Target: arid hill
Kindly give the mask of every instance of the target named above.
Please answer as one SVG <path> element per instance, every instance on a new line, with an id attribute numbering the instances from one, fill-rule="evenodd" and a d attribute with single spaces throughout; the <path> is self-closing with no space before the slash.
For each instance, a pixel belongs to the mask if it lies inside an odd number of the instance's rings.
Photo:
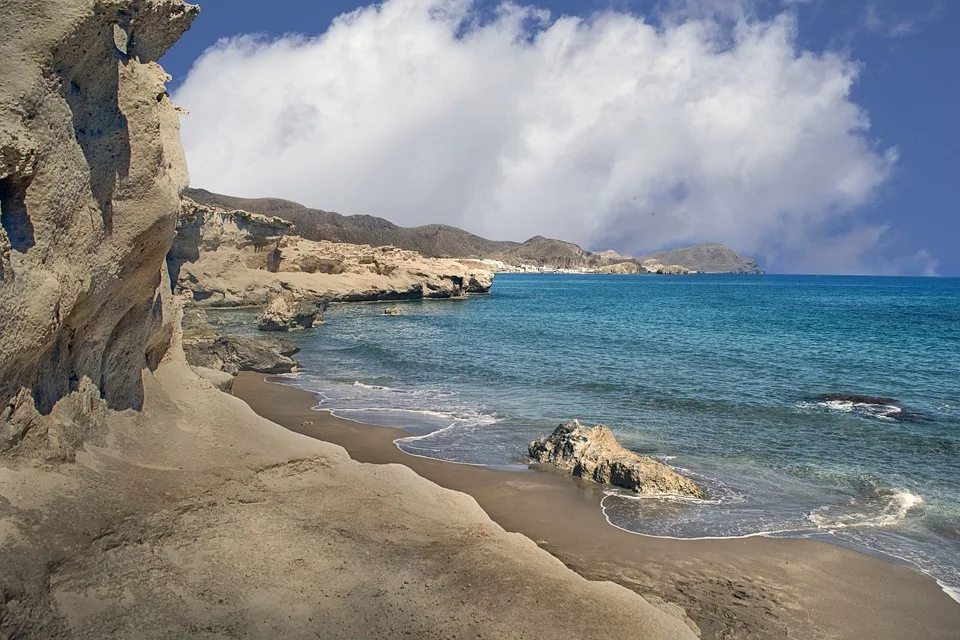
<path id="1" fill-rule="evenodd" d="M 640 258 L 641 262 L 653 261 L 658 263 L 672 265 L 679 265 L 688 269 L 702 273 L 722 273 L 759 274 L 763 272 L 755 260 L 742 255 L 723 245 L 714 243 L 700 245 L 655 253 Z"/>
<path id="2" fill-rule="evenodd" d="M 427 257 L 479 258 L 520 246 L 517 242 L 488 240 L 455 227 L 437 224 L 409 228 L 398 226 L 385 219 L 367 215 L 342 215 L 338 213 L 309 208 L 291 201 L 273 198 L 249 199 L 216 194 L 202 189 L 189 189 L 183 194 L 198 203 L 278 217 L 293 223 L 299 235 L 308 240 L 395 247 L 418 252 Z"/>
<path id="3" fill-rule="evenodd" d="M 278 217 L 293 223 L 297 234 L 308 240 L 381 246 L 388 245 L 420 253 L 426 257 L 483 258 L 498 260 L 514 266 L 524 264 L 565 269 L 599 268 L 633 261 L 639 265 L 647 259 L 665 265 L 678 265 L 694 271 L 709 272 L 759 273 L 760 269 L 755 262 L 722 245 L 708 244 L 649 255 L 638 259 L 611 251 L 590 252 L 575 244 L 538 235 L 524 242 L 490 240 L 449 225 L 434 224 L 415 227 L 401 227 L 383 218 L 366 215 L 349 215 L 309 208 L 291 201 L 274 198 L 248 199 L 219 194 L 202 189 L 188 189 L 184 194 L 196 203 Z"/>

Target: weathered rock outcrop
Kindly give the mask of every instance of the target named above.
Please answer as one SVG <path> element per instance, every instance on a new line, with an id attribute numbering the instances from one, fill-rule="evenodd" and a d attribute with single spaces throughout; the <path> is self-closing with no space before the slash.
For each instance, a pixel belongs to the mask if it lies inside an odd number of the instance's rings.
<path id="1" fill-rule="evenodd" d="M 415 252 L 394 248 L 307 240 L 292 233 L 289 222 L 239 210 L 228 210 L 184 199 L 176 238 L 168 260 L 171 272 L 176 275 L 176 291 L 189 291 L 197 303 L 215 306 L 264 306 L 279 295 L 290 294 L 303 299 L 347 302 L 431 298 L 455 298 L 489 291 L 493 280 L 493 272 L 466 265 L 459 260 L 426 258 Z"/>
<path id="2" fill-rule="evenodd" d="M 271 374 L 288 373 L 296 369 L 298 363 L 291 357 L 300 351 L 295 343 L 285 340 L 269 338 L 251 338 L 229 335 L 218 335 L 208 322 L 204 310 L 197 308 L 190 308 L 184 312 L 182 346 L 187 361 L 191 366 L 221 371 L 234 375 L 241 371 L 252 371 Z"/>
<path id="3" fill-rule="evenodd" d="M 584 427 L 575 419 L 557 427 L 551 435 L 531 442 L 529 446 L 529 455 L 538 462 L 552 464 L 562 469 L 568 470 L 575 476 L 586 478 L 599 483 L 616 485 L 643 494 L 669 494 L 702 498 L 707 498 L 706 492 L 692 481 L 677 473 L 668 466 L 651 458 L 639 455 L 624 448 L 616 439 L 609 429 L 601 425 L 589 429 Z"/>
<path id="4" fill-rule="evenodd" d="M 691 270 L 681 265 L 675 264 L 669 264 L 665 265 L 654 259 L 648 259 L 643 261 L 643 267 L 648 272 L 663 275 L 687 275 L 693 272 Z"/>
<path id="5" fill-rule="evenodd" d="M 178 0 L 73 1 L 69 2 L 4 2 L 0 14 L 0 244 L 0 400 L 5 408 L 0 419 L 0 451 L 53 449 L 66 451 L 96 434 L 99 408 L 138 409 L 143 401 L 141 370 L 156 368 L 167 348 L 175 321 L 165 300 L 170 290 L 161 267 L 176 223 L 180 191 L 188 182 L 178 131 L 177 111 L 166 95 L 167 76 L 155 62 L 190 25 L 198 10 Z M 84 400 L 61 402 L 74 392 Z"/>
<path id="6" fill-rule="evenodd" d="M 312 303 L 294 296 L 288 294 L 279 296 L 270 302 L 259 317 L 257 327 L 262 331 L 274 331 L 285 332 L 312 328 L 318 320 L 322 323 L 321 308 L 317 303 Z"/>
<path id="7" fill-rule="evenodd" d="M 619 262 L 614 264 L 609 265 L 598 268 L 598 272 L 610 274 L 637 274 L 646 273 L 646 270 L 635 262 Z"/>

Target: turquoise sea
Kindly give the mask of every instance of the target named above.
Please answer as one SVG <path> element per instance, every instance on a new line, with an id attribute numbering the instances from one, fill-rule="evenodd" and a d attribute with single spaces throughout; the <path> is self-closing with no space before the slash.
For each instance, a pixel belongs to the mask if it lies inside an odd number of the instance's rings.
<path id="1" fill-rule="evenodd" d="M 823 538 L 902 561 L 936 577 L 956 597 L 960 582 L 960 279 L 922 278 L 704 275 L 688 276 L 498 275 L 491 295 L 464 300 L 401 303 L 402 316 L 383 316 L 383 304 L 332 306 L 322 327 L 296 337 L 303 349 L 294 383 L 317 393 L 319 407 L 360 422 L 402 427 L 414 435 L 398 443 L 409 453 L 461 462 L 525 468 L 527 443 L 570 418 L 608 425 L 627 447 L 670 463 L 708 487 L 711 501 L 649 499 L 611 490 L 602 505 L 611 524 L 642 534 L 688 538 L 766 535 Z M 830 394 L 861 394 L 875 397 L 851 400 Z"/>

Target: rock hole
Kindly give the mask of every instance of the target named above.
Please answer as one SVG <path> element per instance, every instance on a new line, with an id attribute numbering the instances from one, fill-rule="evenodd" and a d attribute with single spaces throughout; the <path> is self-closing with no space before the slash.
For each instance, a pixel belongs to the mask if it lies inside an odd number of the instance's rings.
<path id="1" fill-rule="evenodd" d="M 26 200 L 27 183 L 12 176 L 0 179 L 0 222 L 8 237 L 13 250 L 23 253 L 35 245 L 34 228 L 27 211 Z"/>

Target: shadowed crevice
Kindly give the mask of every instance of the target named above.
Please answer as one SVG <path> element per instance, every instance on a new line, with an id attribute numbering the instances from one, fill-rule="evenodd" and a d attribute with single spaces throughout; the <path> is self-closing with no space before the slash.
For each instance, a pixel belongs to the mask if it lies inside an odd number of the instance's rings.
<path id="1" fill-rule="evenodd" d="M 0 222 L 7 235 L 13 250 L 23 253 L 35 245 L 34 228 L 29 216 L 26 203 L 26 192 L 29 185 L 27 180 L 18 180 L 14 175 L 0 179 Z"/>

